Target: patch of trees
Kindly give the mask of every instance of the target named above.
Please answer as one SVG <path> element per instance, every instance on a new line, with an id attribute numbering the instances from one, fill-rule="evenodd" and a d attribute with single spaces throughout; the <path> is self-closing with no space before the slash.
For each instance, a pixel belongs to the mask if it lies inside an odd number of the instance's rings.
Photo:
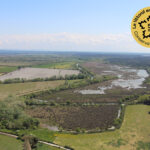
<path id="1" fill-rule="evenodd" d="M 139 97 L 137 100 L 137 103 L 143 104 L 150 105 L 150 95 L 145 95 L 147 94 L 140 96 Z"/>
<path id="2" fill-rule="evenodd" d="M 25 79 L 16 78 L 12 79 L 7 79 L 4 81 L 0 81 L 0 83 L 6 84 L 17 83 L 32 82 L 47 81 L 62 80 L 70 80 L 83 79 L 87 77 L 87 76 L 81 73 L 77 74 L 79 75 L 72 74 L 74 75 L 66 75 L 65 77 L 61 76 L 55 76 L 48 78 L 37 78 L 29 80 Z"/>
<path id="3" fill-rule="evenodd" d="M 26 115 L 24 111 L 25 107 L 25 105 L 23 101 L 19 100 L 18 99 L 11 96 L 8 97 L 8 98 L 3 101 L 0 102 L 0 128 L 3 129 L 27 129 L 32 128 L 32 129 L 36 128 L 39 124 L 39 121 L 36 119 L 30 117 Z"/>
<path id="4" fill-rule="evenodd" d="M 128 104 L 132 104 L 130 105 L 135 104 L 141 104 L 150 105 L 150 95 L 148 94 L 141 95 L 135 94 L 134 95 L 126 96 L 125 97 L 120 99 L 120 104 L 124 103 Z"/>
<path id="5" fill-rule="evenodd" d="M 130 102 L 135 100 L 140 96 L 136 94 L 132 95 L 126 96 L 120 99 L 120 103 L 122 103 L 120 104 Z"/>

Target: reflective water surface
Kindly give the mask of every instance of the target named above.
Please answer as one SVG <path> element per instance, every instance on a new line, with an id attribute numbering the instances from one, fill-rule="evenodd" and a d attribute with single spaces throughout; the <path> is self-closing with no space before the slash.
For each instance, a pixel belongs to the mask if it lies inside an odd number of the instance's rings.
<path id="1" fill-rule="evenodd" d="M 118 87 L 125 88 L 129 90 L 129 89 L 146 88 L 142 85 L 145 78 L 147 78 L 149 76 L 146 70 L 138 69 L 140 70 L 136 69 L 132 69 L 128 67 L 125 67 L 115 66 L 111 69 L 113 70 L 104 71 L 104 72 L 107 76 L 107 74 L 112 74 L 117 76 L 119 78 L 115 80 L 110 83 L 110 85 L 104 86 L 99 86 L 98 89 L 94 90 L 89 90 L 91 89 L 86 90 L 82 90 L 78 91 L 79 93 L 84 94 L 105 94 L 105 91 L 109 89 L 112 89 L 114 87 Z"/>

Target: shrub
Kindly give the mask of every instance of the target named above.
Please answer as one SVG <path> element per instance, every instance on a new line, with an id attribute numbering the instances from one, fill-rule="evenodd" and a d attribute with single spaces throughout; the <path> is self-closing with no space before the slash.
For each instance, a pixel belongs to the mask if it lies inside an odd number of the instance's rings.
<path id="1" fill-rule="evenodd" d="M 122 122 L 120 118 L 118 118 L 114 120 L 114 125 L 117 127 L 119 127 L 121 123 Z"/>
<path id="2" fill-rule="evenodd" d="M 80 133 L 79 132 L 82 130 L 80 128 L 76 128 L 76 132 Z"/>
<path id="3" fill-rule="evenodd" d="M 68 101 L 67 100 L 66 105 L 70 106 L 68 105 L 71 105 L 71 103 L 72 102 Z"/>

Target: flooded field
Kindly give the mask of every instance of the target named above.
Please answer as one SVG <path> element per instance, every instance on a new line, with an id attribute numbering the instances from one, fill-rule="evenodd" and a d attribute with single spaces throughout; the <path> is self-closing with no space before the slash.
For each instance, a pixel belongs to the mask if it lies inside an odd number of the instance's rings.
<path id="1" fill-rule="evenodd" d="M 148 72 L 147 74 L 146 70 L 138 70 L 128 69 L 128 72 L 132 73 L 133 71 L 134 73 L 135 74 L 131 74 L 127 79 L 123 77 L 121 77 L 117 80 L 113 81 L 112 84 L 114 86 L 120 86 L 120 87 L 129 89 L 134 88 L 134 89 L 139 88 L 146 88 L 142 86 L 142 84 L 146 77 L 148 77 Z"/>
<path id="2" fill-rule="evenodd" d="M 17 78 L 24 79 L 29 79 L 44 78 L 49 78 L 54 76 L 58 77 L 60 76 L 65 77 L 65 75 L 78 75 L 79 73 L 79 71 L 77 70 L 72 70 L 56 69 L 47 69 L 43 68 L 45 69 L 41 68 L 23 68 L 18 70 L 17 70 L 6 74 L 1 76 L 0 77 L 0 81 L 3 81 L 9 79 L 13 79 Z"/>
<path id="3" fill-rule="evenodd" d="M 107 94 L 104 92 L 110 89 L 114 89 L 112 88 L 118 87 L 123 88 L 128 90 L 131 89 L 146 88 L 142 85 L 144 81 L 148 76 L 149 76 L 146 70 L 130 68 L 131 67 L 121 67 L 116 65 L 100 64 L 90 62 L 92 64 L 88 63 L 88 68 L 94 72 L 95 73 L 102 75 L 114 75 L 118 77 L 118 79 L 114 80 L 106 85 L 105 86 L 101 86 L 97 87 L 98 88 L 94 90 L 92 89 L 85 89 L 78 91 L 80 93 L 84 95 L 85 94 Z M 85 66 L 87 67 L 86 64 Z M 90 65 L 90 69 L 89 67 Z"/>

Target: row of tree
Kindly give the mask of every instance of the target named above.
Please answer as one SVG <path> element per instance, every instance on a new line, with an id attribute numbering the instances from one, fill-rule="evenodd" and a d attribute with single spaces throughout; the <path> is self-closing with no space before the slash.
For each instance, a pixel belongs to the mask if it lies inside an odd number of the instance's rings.
<path id="1" fill-rule="evenodd" d="M 72 74 L 74 75 L 66 75 L 65 77 L 61 76 L 55 76 L 48 78 L 41 78 L 29 79 L 31 80 L 17 78 L 11 79 L 7 79 L 3 81 L 0 81 L 0 83 L 6 84 L 17 83 L 31 82 L 46 81 L 62 80 L 69 80 L 82 79 L 86 78 L 86 75 L 85 75 L 81 73 L 77 75 Z"/>

